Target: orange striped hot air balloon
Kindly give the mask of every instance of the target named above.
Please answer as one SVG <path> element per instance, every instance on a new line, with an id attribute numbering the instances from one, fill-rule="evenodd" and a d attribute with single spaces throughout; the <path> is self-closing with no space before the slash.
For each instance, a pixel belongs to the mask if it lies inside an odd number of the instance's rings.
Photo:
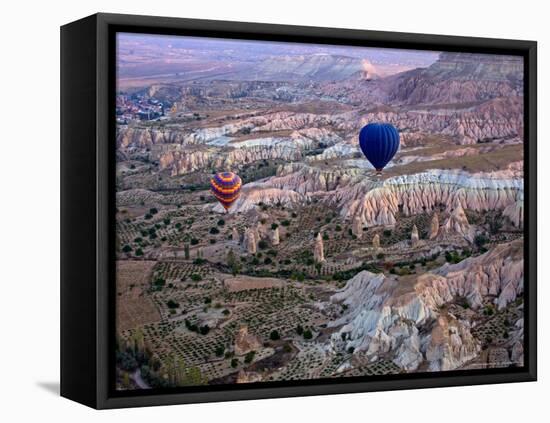
<path id="1" fill-rule="evenodd" d="M 227 211 L 239 196 L 242 184 L 241 178 L 236 174 L 232 172 L 221 172 L 215 174 L 210 181 L 211 190 L 213 194 L 225 209 Z"/>

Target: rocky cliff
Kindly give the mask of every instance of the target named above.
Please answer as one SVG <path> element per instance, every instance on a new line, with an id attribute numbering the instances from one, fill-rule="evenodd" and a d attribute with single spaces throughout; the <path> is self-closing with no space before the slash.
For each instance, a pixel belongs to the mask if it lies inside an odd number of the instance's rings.
<path id="1" fill-rule="evenodd" d="M 447 52 L 440 55 L 439 60 L 427 68 L 423 69 L 417 69 L 387 78 L 385 88 L 388 93 L 387 101 L 408 104 L 439 104 L 462 103 L 487 100 L 492 98 L 522 95 L 523 87 L 523 61 L 521 57 L 483 54 L 453 53 Z"/>
<path id="2" fill-rule="evenodd" d="M 470 332 L 470 323 L 442 309 L 443 305 L 453 302 L 459 297 L 465 298 L 471 308 L 478 309 L 487 301 L 494 303 L 500 309 L 523 293 L 523 260 L 522 241 L 515 241 L 507 244 L 498 245 L 483 255 L 467 259 L 458 264 L 444 266 L 431 273 L 422 274 L 408 282 L 364 271 L 348 281 L 345 287 L 331 297 L 330 302 L 346 304 L 347 308 L 344 314 L 328 325 L 340 329 L 331 336 L 331 346 L 335 351 L 346 350 L 352 347 L 357 351 L 363 351 L 372 362 L 383 356 L 390 356 L 399 367 L 408 370 L 415 370 L 424 362 L 433 371 L 455 369 L 476 356 L 480 349 L 480 345 Z"/>

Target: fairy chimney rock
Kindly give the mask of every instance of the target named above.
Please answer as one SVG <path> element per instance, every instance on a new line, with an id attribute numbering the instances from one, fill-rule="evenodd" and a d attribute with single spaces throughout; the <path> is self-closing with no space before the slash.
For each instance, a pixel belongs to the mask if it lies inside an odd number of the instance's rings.
<path id="1" fill-rule="evenodd" d="M 353 220 L 352 227 L 352 233 L 360 240 L 363 234 L 363 227 L 362 222 L 359 216 L 355 216 Z"/>
<path id="2" fill-rule="evenodd" d="M 273 247 L 274 246 L 279 245 L 280 242 L 279 229 L 278 227 L 272 231 L 272 235 L 271 239 Z"/>
<path id="3" fill-rule="evenodd" d="M 430 240 L 436 238 L 438 234 L 439 230 L 439 221 L 438 214 L 434 212 L 430 226 L 428 237 Z"/>
<path id="4" fill-rule="evenodd" d="M 372 243 L 373 248 L 378 249 L 380 248 L 380 239 L 379 234 L 375 234 L 373 238 Z"/>
<path id="5" fill-rule="evenodd" d="M 238 231 L 237 228 L 234 227 L 232 230 L 232 240 L 238 242 L 240 242 L 240 236 Z"/>
<path id="6" fill-rule="evenodd" d="M 468 222 L 467 217 L 464 210 L 461 205 L 457 205 L 452 211 L 450 216 L 443 225 L 441 229 L 443 233 L 451 234 L 455 233 L 461 235 L 465 238 L 471 242 L 473 239 L 473 229 Z"/>
<path id="7" fill-rule="evenodd" d="M 246 233 L 245 234 L 245 243 L 247 251 L 250 254 L 255 254 L 257 250 L 256 247 L 256 240 L 255 231 L 252 229 L 247 229 Z"/>
<path id="8" fill-rule="evenodd" d="M 325 260 L 324 255 L 324 248 L 322 236 L 320 232 L 316 236 L 315 240 L 314 251 L 314 258 L 315 262 L 322 262 Z"/>
<path id="9" fill-rule="evenodd" d="M 416 246 L 418 244 L 419 240 L 419 235 L 418 230 L 416 225 L 413 225 L 413 227 L 411 233 L 411 242 L 412 246 Z"/>

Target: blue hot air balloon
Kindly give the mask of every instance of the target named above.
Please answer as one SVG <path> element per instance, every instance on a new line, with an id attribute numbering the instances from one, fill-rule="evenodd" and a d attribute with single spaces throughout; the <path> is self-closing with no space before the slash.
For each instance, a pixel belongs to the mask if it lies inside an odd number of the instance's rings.
<path id="1" fill-rule="evenodd" d="M 399 134 L 397 130 L 393 125 L 386 123 L 370 123 L 363 127 L 359 134 L 359 142 L 362 152 L 378 172 L 381 172 L 382 170 L 393 157 L 399 148 Z"/>

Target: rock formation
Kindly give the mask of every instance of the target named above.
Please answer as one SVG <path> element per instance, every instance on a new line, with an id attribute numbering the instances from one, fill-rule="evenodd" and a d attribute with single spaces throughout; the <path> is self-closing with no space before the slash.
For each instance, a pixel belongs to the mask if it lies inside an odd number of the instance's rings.
<path id="1" fill-rule="evenodd" d="M 372 241 L 372 245 L 376 250 L 380 249 L 380 239 L 379 234 L 375 234 Z"/>
<path id="2" fill-rule="evenodd" d="M 417 245 L 419 241 L 419 234 L 416 225 L 413 225 L 413 227 L 411 233 L 411 244 L 413 247 Z"/>
<path id="3" fill-rule="evenodd" d="M 439 219 L 438 214 L 439 213 L 435 212 L 432 218 L 428 235 L 428 238 L 431 240 L 436 238 L 439 232 Z"/>
<path id="4" fill-rule="evenodd" d="M 443 371 L 456 369 L 466 362 L 468 359 L 473 358 L 477 355 L 481 348 L 470 332 L 469 328 L 450 316 L 440 315 L 429 336 L 429 342 L 425 353 L 426 359 L 429 363 L 429 371 Z"/>
<path id="5" fill-rule="evenodd" d="M 379 183 L 366 180 L 351 183 L 331 193 L 332 201 L 341 206 L 341 213 L 344 218 L 359 215 L 364 224 L 369 226 L 382 225 L 395 225 L 397 215 L 400 211 L 406 216 L 423 213 L 433 210 L 442 203 L 449 211 L 459 204 L 462 208 L 478 211 L 501 210 L 523 200 L 523 187 L 522 172 L 509 170 L 487 174 L 470 174 L 460 171 L 443 171 L 433 170 L 417 174 L 396 176 Z M 518 212 L 518 224 L 521 220 L 522 214 Z"/>
<path id="6" fill-rule="evenodd" d="M 255 254 L 257 250 L 257 243 L 255 233 L 256 232 L 252 229 L 248 228 L 245 233 L 245 241 L 246 249 L 249 254 Z"/>
<path id="7" fill-rule="evenodd" d="M 263 346 L 259 337 L 249 333 L 247 326 L 242 326 L 238 331 L 235 337 L 234 351 L 236 355 L 243 355 L 251 351 L 257 351 Z"/>
<path id="8" fill-rule="evenodd" d="M 324 255 L 324 248 L 322 236 L 320 232 L 316 236 L 315 240 L 314 249 L 314 258 L 315 262 L 320 263 L 324 261 L 325 260 Z"/>
<path id="9" fill-rule="evenodd" d="M 249 383 L 258 382 L 262 381 L 262 377 L 260 373 L 256 372 L 248 372 L 241 369 L 238 373 L 236 383 Z"/>
<path id="10" fill-rule="evenodd" d="M 363 226 L 361 220 L 359 216 L 355 216 L 353 220 L 352 227 L 352 233 L 360 240 L 363 234 Z"/>
<path id="11" fill-rule="evenodd" d="M 271 242 L 273 246 L 275 246 L 279 245 L 280 242 L 279 229 L 278 227 L 273 230 L 272 229 Z"/>
<path id="12" fill-rule="evenodd" d="M 306 201 L 307 197 L 293 191 L 280 189 L 276 188 L 257 186 L 252 183 L 244 187 L 243 188 L 240 196 L 232 205 L 228 212 L 231 214 L 238 213 L 243 213 L 255 209 L 260 202 L 267 206 L 279 204 L 286 206 L 292 204 L 300 204 Z M 205 206 L 223 214 L 226 210 L 219 204 L 213 204 Z"/>
<path id="13" fill-rule="evenodd" d="M 519 226 L 523 223 L 523 170 L 514 168 L 487 173 L 470 173 L 460 170 L 430 170 L 416 174 L 395 176 L 381 181 L 374 181 L 361 177 L 361 169 L 351 168 L 324 169 L 298 163 L 292 163 L 279 167 L 277 175 L 261 183 L 250 184 L 250 193 L 241 192 L 243 207 L 262 197 L 262 202 L 271 204 L 269 196 L 255 192 L 271 189 L 278 189 L 272 195 L 288 202 L 300 202 L 312 195 L 323 196 L 324 200 L 339 207 L 343 218 L 353 221 L 357 216 L 361 221 L 363 226 L 374 226 L 379 225 L 390 226 L 396 224 L 396 216 L 400 212 L 407 216 L 429 212 L 442 205 L 449 211 L 458 203 L 463 208 L 481 212 L 489 210 L 506 210 L 506 214 Z M 235 204 L 232 209 L 242 206 Z"/>
<path id="14" fill-rule="evenodd" d="M 238 243 L 240 242 L 240 235 L 236 227 L 233 227 L 232 232 L 232 240 Z"/>
<path id="15" fill-rule="evenodd" d="M 473 228 L 470 226 L 463 208 L 458 204 L 452 211 L 449 217 L 443 225 L 441 229 L 441 234 L 457 234 L 462 236 L 469 241 L 473 241 Z"/>
<path id="16" fill-rule="evenodd" d="M 476 356 L 480 348 L 479 343 L 472 337 L 468 323 L 441 312 L 441 306 L 454 301 L 459 296 L 465 298 L 472 309 L 479 309 L 488 301 L 493 301 L 500 310 L 523 293 L 523 260 L 522 239 L 505 244 L 498 245 L 483 255 L 466 259 L 457 264 L 446 264 L 433 272 L 417 276 L 415 281 L 410 287 L 404 287 L 395 279 L 365 271 L 361 272 L 347 282 L 346 286 L 331 297 L 331 302 L 347 304 L 347 310 L 341 317 L 329 323 L 329 327 L 340 328 L 331 338 L 331 347 L 338 350 L 352 347 L 357 351 L 363 351 L 369 360 L 376 361 L 382 356 L 394 357 L 394 363 L 406 370 L 415 370 L 424 361 L 433 370 L 449 370 L 459 367 Z M 345 333 L 345 343 L 341 343 Z"/>

